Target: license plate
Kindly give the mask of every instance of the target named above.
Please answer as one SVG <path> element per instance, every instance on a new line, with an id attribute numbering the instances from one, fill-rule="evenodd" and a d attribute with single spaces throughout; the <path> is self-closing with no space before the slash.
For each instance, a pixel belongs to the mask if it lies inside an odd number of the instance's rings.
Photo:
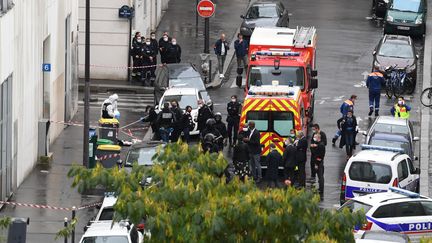
<path id="1" fill-rule="evenodd" d="M 397 26 L 397 29 L 402 30 L 410 30 L 410 27 L 402 26 Z"/>

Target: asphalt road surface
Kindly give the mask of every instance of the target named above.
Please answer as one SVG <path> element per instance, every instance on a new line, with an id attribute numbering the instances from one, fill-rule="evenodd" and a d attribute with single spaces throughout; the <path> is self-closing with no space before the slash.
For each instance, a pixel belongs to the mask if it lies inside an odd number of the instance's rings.
<path id="1" fill-rule="evenodd" d="M 371 20 L 370 15 L 371 1 L 348 0 L 344 1 L 320 0 L 311 0 L 307 1 L 296 0 L 292 1 L 283 1 L 285 5 L 292 14 L 290 18 L 290 27 L 303 26 L 316 26 L 318 35 L 317 66 L 319 87 L 316 91 L 315 112 L 315 121 L 327 135 L 329 144 L 326 151 L 325 164 L 325 180 L 324 199 L 321 207 L 330 208 L 339 203 L 340 183 L 346 161 L 345 150 L 331 145 L 331 140 L 336 130 L 336 121 L 340 116 L 339 108 L 342 102 L 353 94 L 358 95 L 358 100 L 355 105 L 355 111 L 359 124 L 360 130 L 366 130 L 374 122 L 374 117 L 368 119 L 368 91 L 364 82 L 367 74 L 371 71 L 372 57 L 372 52 L 382 35 L 382 20 Z M 244 98 L 244 93 L 242 89 L 237 88 L 233 82 L 236 75 L 236 65 L 235 60 L 231 64 L 231 70 L 227 81 L 220 89 L 212 90 L 210 94 L 215 104 L 215 110 L 221 112 L 226 115 L 226 104 L 233 93 Z M 415 135 L 419 136 L 419 91 L 422 83 L 421 68 L 419 68 L 416 91 L 413 96 L 404 96 L 412 107 L 411 118 L 415 128 Z M 382 94 L 380 115 L 390 115 L 390 109 L 396 100 L 389 100 Z M 423 40 L 415 40 L 417 49 L 422 57 L 422 44 Z M 361 144 L 364 139 L 359 133 L 356 140 Z M 311 174 L 308 161 L 306 171 L 308 178 Z M 224 152 L 231 158 L 231 154 L 228 150 Z M 416 148 L 418 156 L 418 143 Z"/>

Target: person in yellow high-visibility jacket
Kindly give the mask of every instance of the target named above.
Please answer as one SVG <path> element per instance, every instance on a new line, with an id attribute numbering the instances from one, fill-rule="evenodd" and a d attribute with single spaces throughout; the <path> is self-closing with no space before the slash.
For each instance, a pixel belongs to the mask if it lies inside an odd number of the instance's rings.
<path id="1" fill-rule="evenodd" d="M 410 115 L 411 107 L 407 105 L 403 97 L 401 97 L 398 99 L 398 103 L 393 106 L 390 111 L 393 116 L 397 118 L 409 119 Z"/>

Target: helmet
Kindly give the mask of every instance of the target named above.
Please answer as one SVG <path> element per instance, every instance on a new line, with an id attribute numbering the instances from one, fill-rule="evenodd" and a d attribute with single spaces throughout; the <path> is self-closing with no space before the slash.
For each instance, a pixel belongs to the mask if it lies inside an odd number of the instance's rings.
<path id="1" fill-rule="evenodd" d="M 206 126 L 209 127 L 213 127 L 211 126 L 215 125 L 216 122 L 214 118 L 209 118 L 206 122 Z"/>
<path id="2" fill-rule="evenodd" d="M 217 112 L 214 116 L 215 120 L 218 121 L 222 120 L 222 114 L 219 112 Z"/>

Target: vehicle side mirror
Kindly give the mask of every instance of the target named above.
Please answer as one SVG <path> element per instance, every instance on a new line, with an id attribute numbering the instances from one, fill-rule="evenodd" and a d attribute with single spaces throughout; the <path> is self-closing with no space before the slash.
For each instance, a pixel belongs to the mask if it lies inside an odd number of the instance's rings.
<path id="1" fill-rule="evenodd" d="M 413 141 L 419 141 L 420 140 L 419 137 L 415 137 L 414 136 Z"/>
<path id="2" fill-rule="evenodd" d="M 245 16 L 244 15 L 240 15 L 240 18 L 245 19 Z"/>
<path id="3" fill-rule="evenodd" d="M 314 89 L 318 88 L 318 79 L 314 78 L 311 78 L 310 81 L 309 87 L 310 89 Z"/>
<path id="4" fill-rule="evenodd" d="M 159 107 L 158 105 L 155 105 L 154 109 L 155 108 L 156 111 Z"/>
<path id="5" fill-rule="evenodd" d="M 372 53 L 372 55 L 374 55 L 375 56 L 377 52 L 376 51 L 375 49 Z"/>
<path id="6" fill-rule="evenodd" d="M 416 168 L 414 172 L 414 174 L 420 174 L 420 169 L 418 168 Z"/>
<path id="7" fill-rule="evenodd" d="M 311 70 L 311 75 L 312 77 L 316 77 L 318 75 L 318 71 L 316 70 Z"/>

